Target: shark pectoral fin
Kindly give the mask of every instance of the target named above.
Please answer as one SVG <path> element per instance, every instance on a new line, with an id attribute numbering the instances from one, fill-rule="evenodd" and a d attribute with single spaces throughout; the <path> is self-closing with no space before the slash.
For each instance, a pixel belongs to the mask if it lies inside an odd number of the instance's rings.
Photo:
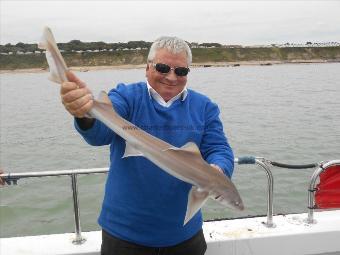
<path id="1" fill-rule="evenodd" d="M 97 101 L 101 102 L 102 103 L 108 104 L 108 105 L 112 106 L 112 103 L 109 97 L 108 98 L 108 94 L 104 91 L 100 91 L 99 95 L 98 96 Z"/>
<path id="2" fill-rule="evenodd" d="M 187 209 L 184 221 L 184 225 L 196 214 L 203 205 L 209 196 L 209 192 L 207 191 L 202 190 L 194 186 L 193 186 L 190 191 L 188 195 L 188 200 Z"/>
<path id="3" fill-rule="evenodd" d="M 168 150 L 185 151 L 193 153 L 200 155 L 201 155 L 201 154 L 198 147 L 197 146 L 194 142 L 189 142 L 187 143 L 181 147 L 180 148 L 174 147 L 172 147 L 165 149 L 165 151 Z"/>
<path id="4" fill-rule="evenodd" d="M 124 154 L 122 158 L 124 158 L 134 156 L 144 156 L 141 152 L 134 147 L 128 143 L 126 143 L 126 146 Z"/>

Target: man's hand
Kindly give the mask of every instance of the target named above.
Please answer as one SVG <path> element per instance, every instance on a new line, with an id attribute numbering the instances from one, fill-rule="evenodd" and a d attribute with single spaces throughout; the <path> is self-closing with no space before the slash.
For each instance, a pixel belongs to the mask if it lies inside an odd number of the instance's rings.
<path id="1" fill-rule="evenodd" d="M 222 173 L 224 174 L 224 172 L 218 165 L 214 164 L 210 164 L 212 167 L 218 170 Z"/>
<path id="2" fill-rule="evenodd" d="M 0 177 L 0 186 L 6 185 L 5 184 L 5 180 L 4 179 Z M 0 174 L 3 174 L 4 173 L 2 169 L 0 169 Z"/>
<path id="3" fill-rule="evenodd" d="M 89 111 L 93 105 L 93 96 L 91 92 L 87 87 L 85 83 L 78 78 L 74 73 L 69 71 L 66 75 L 68 80 L 67 82 L 62 82 L 60 92 L 61 100 L 65 108 L 69 113 L 75 117 L 79 118 L 83 118 Z"/>
<path id="4" fill-rule="evenodd" d="M 224 172 L 218 165 L 214 164 L 210 164 L 211 166 L 219 171 L 223 174 L 224 174 Z M 214 198 L 217 199 L 221 196 L 219 195 L 218 195 Z"/>

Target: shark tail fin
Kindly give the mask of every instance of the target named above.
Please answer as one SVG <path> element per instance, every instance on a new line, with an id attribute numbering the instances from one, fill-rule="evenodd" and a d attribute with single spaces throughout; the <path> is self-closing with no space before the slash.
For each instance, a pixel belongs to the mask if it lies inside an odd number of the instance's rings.
<path id="1" fill-rule="evenodd" d="M 66 74 L 66 73 L 68 69 L 66 64 L 58 48 L 52 32 L 50 28 L 49 27 L 45 27 L 40 41 L 38 45 L 39 48 L 45 50 L 46 52 L 46 58 L 49 66 L 50 74 L 49 79 L 54 82 L 59 83 L 59 84 L 65 81 L 67 81 Z"/>

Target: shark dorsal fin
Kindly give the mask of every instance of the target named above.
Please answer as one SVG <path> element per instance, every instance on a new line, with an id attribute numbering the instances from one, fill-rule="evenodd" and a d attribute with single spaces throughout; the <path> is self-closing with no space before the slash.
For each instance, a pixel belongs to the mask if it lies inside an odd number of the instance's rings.
<path id="1" fill-rule="evenodd" d="M 169 150 L 184 151 L 188 152 L 201 156 L 200 150 L 199 149 L 195 143 L 193 142 L 189 142 L 185 144 L 181 147 L 180 148 L 176 147 L 171 147 L 164 150 L 164 151 Z"/>
<path id="2" fill-rule="evenodd" d="M 197 154 L 201 155 L 201 154 L 197 145 L 193 142 L 189 142 L 187 143 L 180 148 L 180 150 L 188 151 L 193 153 L 197 153 Z"/>
<path id="3" fill-rule="evenodd" d="M 109 97 L 108 98 L 108 94 L 105 91 L 101 91 L 98 96 L 97 101 L 98 101 L 102 103 L 107 104 L 111 106 L 112 106 L 112 103 Z"/>

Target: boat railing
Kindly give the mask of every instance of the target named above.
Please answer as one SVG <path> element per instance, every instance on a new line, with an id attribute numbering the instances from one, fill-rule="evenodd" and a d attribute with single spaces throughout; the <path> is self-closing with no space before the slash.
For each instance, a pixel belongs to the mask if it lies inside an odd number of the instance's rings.
<path id="1" fill-rule="evenodd" d="M 317 190 L 318 181 L 320 174 L 324 172 L 328 169 L 334 166 L 340 166 L 340 160 L 333 160 L 325 162 L 306 164 L 298 165 L 286 164 L 267 160 L 263 158 L 255 158 L 257 164 L 261 165 L 266 171 L 270 173 L 271 166 L 289 169 L 304 169 L 313 168 L 315 169 L 312 175 L 309 183 L 308 194 L 308 216 L 305 221 L 309 224 L 314 224 L 317 222 L 314 218 L 314 212 L 318 207 L 315 200 L 315 195 Z M 269 227 L 273 227 L 275 226 L 272 221 L 272 211 L 273 203 L 272 199 L 274 198 L 270 195 L 273 191 L 271 190 L 272 186 L 270 184 L 271 174 L 268 174 L 268 206 L 267 221 L 266 225 Z M 252 156 L 246 161 L 251 161 Z"/>
<path id="2" fill-rule="evenodd" d="M 335 160 L 319 164 L 315 163 L 306 165 L 291 165 L 270 161 L 262 157 L 245 156 L 247 157 L 243 157 L 235 158 L 235 164 L 244 165 L 252 164 L 260 166 L 266 173 L 268 185 L 267 192 L 267 221 L 263 223 L 266 227 L 271 228 L 275 227 L 273 220 L 273 199 L 274 179 L 271 170 L 272 166 L 295 169 L 316 168 L 316 169 L 312 176 L 309 187 L 308 194 L 308 218 L 306 221 L 309 223 L 315 223 L 313 216 L 315 200 L 314 196 L 317 180 L 320 173 L 330 166 L 340 164 L 340 160 Z M 108 173 L 108 168 L 93 168 L 91 169 L 74 169 L 70 170 L 48 171 L 13 173 L 6 173 L 0 175 L 5 181 L 9 185 L 13 184 L 16 185 L 18 180 L 24 178 L 59 176 L 70 176 L 73 198 L 74 215 L 75 225 L 75 237 L 72 244 L 82 244 L 87 240 L 81 235 L 80 215 L 80 211 L 78 197 L 77 176 L 85 174 Z"/>
<path id="3" fill-rule="evenodd" d="M 93 168 L 91 169 L 76 169 L 68 170 L 48 171 L 30 172 L 16 173 L 12 173 L 2 174 L 1 176 L 5 181 L 9 185 L 13 184 L 16 185 L 18 180 L 24 178 L 40 177 L 63 176 L 71 176 L 71 183 L 73 198 L 74 215 L 75 227 L 75 237 L 72 241 L 73 244 L 82 244 L 87 240 L 81 235 L 80 214 L 80 210 L 78 197 L 77 176 L 79 175 L 86 174 L 107 173 L 109 168 Z"/>
<path id="4" fill-rule="evenodd" d="M 274 180 L 270 167 L 270 165 L 267 160 L 261 157 L 258 157 L 246 156 L 244 157 L 235 158 L 235 163 L 239 164 L 240 165 L 251 164 L 255 164 L 259 166 L 265 171 L 267 178 L 268 185 L 267 192 L 267 221 L 263 224 L 266 226 L 270 228 L 276 227 L 273 221 L 273 198 Z"/>
<path id="5" fill-rule="evenodd" d="M 311 178 L 308 191 L 308 217 L 306 221 L 306 222 L 310 224 L 314 224 L 317 222 L 314 218 L 314 210 L 317 209 L 315 201 L 315 193 L 317 190 L 317 181 L 321 173 L 322 173 L 332 166 L 340 166 L 340 160 L 332 160 L 327 162 L 323 162 L 319 164 L 317 169 L 314 172 Z"/>

